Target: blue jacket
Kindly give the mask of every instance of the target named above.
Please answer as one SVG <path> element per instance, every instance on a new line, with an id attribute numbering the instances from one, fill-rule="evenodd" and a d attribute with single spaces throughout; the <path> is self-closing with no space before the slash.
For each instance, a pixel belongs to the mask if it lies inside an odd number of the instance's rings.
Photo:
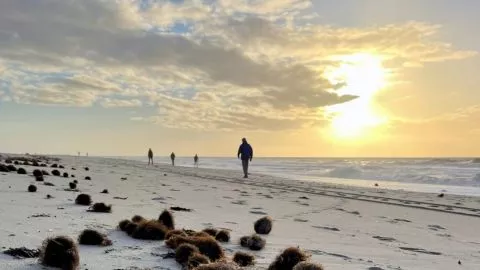
<path id="1" fill-rule="evenodd" d="M 248 160 L 252 158 L 253 156 L 253 150 L 251 146 L 247 143 L 242 143 L 239 148 L 238 153 L 237 155 L 240 156 L 241 154 L 241 159 L 244 160 Z"/>

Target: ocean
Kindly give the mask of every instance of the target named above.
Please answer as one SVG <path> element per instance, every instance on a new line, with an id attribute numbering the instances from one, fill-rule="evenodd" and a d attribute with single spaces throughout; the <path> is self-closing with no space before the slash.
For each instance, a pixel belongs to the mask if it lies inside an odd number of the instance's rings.
<path id="1" fill-rule="evenodd" d="M 381 188 L 398 189 L 421 192 L 446 193 L 463 195 L 480 196 L 480 159 L 476 158 L 254 158 L 250 168 L 251 175 L 257 173 L 281 177 L 293 180 L 316 181 L 357 186 L 372 187 L 377 183 Z M 200 157 L 200 168 L 238 170 L 241 176 L 241 162 L 234 158 Z M 193 157 L 176 157 L 176 166 L 193 167 Z M 160 163 L 170 163 L 169 157 L 156 157 L 155 162 Z M 121 157 L 122 159 L 141 160 L 148 161 L 143 157 Z"/>

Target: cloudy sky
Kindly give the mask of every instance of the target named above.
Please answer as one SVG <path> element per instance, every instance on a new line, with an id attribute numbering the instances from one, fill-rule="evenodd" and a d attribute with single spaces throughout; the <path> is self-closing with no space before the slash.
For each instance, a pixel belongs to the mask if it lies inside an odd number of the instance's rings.
<path id="1" fill-rule="evenodd" d="M 464 0 L 334 0 L 35 0 L 1 0 L 0 5 L 0 152 L 65 153 L 88 152 L 92 155 L 143 155 L 150 146 L 157 155 L 167 155 L 174 150 L 178 155 L 233 156 L 242 137 L 247 137 L 260 156 L 480 156 L 480 55 L 480 39 L 475 27 L 480 24 L 480 1 Z"/>

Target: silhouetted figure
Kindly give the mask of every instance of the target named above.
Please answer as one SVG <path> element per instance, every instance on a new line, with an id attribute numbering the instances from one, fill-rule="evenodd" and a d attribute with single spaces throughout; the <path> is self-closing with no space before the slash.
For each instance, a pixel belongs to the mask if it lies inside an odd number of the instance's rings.
<path id="1" fill-rule="evenodd" d="M 148 155 L 148 160 L 149 158 L 148 165 L 152 164 L 150 165 L 153 165 L 153 150 L 152 152 L 151 148 L 149 148 Z"/>
<path id="2" fill-rule="evenodd" d="M 175 155 L 173 151 L 170 156 L 172 162 L 172 166 L 175 166 Z"/>
<path id="3" fill-rule="evenodd" d="M 194 166 L 198 168 L 198 167 L 199 163 L 198 165 L 199 158 L 197 154 L 194 156 Z"/>
<path id="4" fill-rule="evenodd" d="M 238 155 L 237 153 L 238 158 L 241 158 L 244 175 L 244 178 L 248 178 L 248 172 L 249 162 L 251 162 L 253 157 L 253 150 L 252 148 L 245 138 L 242 139 L 242 143 L 240 146 L 238 150 Z"/>

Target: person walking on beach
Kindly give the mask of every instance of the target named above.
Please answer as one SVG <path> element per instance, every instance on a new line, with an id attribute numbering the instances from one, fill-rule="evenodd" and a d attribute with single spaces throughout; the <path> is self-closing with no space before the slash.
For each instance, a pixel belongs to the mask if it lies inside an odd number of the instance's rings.
<path id="1" fill-rule="evenodd" d="M 172 166 L 175 166 L 175 155 L 173 151 L 170 156 L 172 162 Z"/>
<path id="2" fill-rule="evenodd" d="M 152 164 L 150 165 L 153 165 L 153 150 L 152 152 L 151 148 L 149 148 L 148 155 L 148 160 L 149 158 L 148 165 Z"/>
<path id="3" fill-rule="evenodd" d="M 244 175 L 244 178 L 248 178 L 248 172 L 249 162 L 251 162 L 253 157 L 253 149 L 250 144 L 249 145 L 246 139 L 247 138 L 242 138 L 242 143 L 239 148 L 237 154 L 238 158 L 241 158 Z"/>
<path id="4" fill-rule="evenodd" d="M 199 158 L 197 154 L 194 156 L 194 166 L 198 168 L 198 164 Z"/>

